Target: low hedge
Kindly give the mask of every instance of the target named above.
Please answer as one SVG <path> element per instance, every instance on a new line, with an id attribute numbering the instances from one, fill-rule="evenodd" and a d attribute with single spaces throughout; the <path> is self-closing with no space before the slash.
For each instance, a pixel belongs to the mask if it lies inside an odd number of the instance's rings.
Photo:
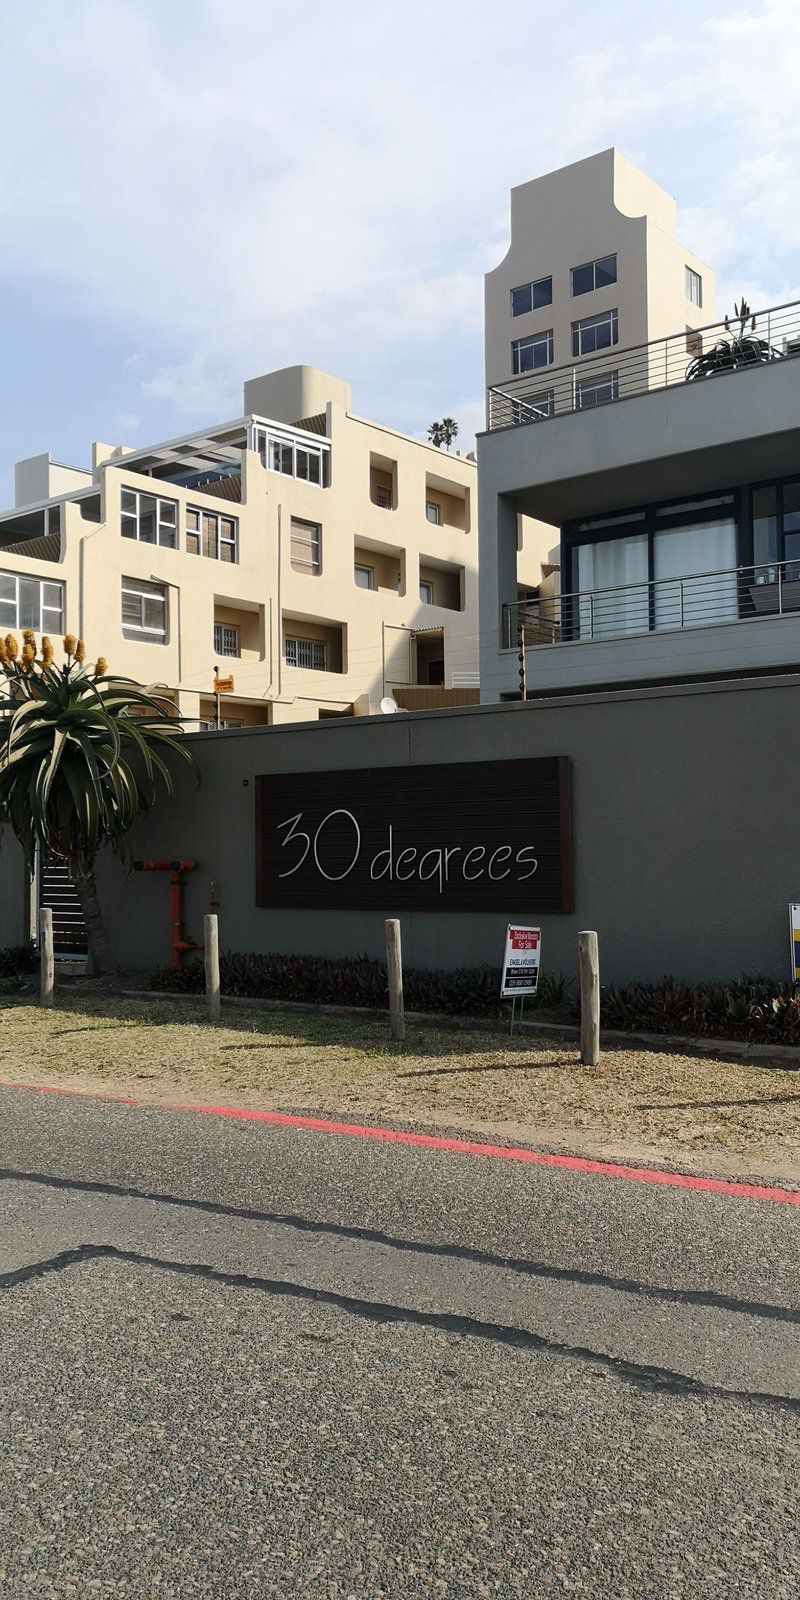
<path id="1" fill-rule="evenodd" d="M 733 1039 L 800 1046 L 800 987 L 763 978 L 741 978 L 728 983 L 686 984 L 667 977 L 659 983 L 604 986 L 601 993 L 602 1027 L 626 1031 Z M 335 959 L 296 955 L 224 952 L 220 959 L 222 992 L 230 996 L 281 999 L 310 1004 L 338 1004 L 383 1008 L 388 1002 L 385 964 L 366 957 Z M 487 965 L 450 970 L 410 968 L 404 972 L 404 997 L 408 1010 L 466 1016 L 496 1016 L 508 1003 L 499 999 L 500 968 Z M 538 997 L 525 1008 L 564 1022 L 577 1022 L 578 1008 L 571 980 L 545 970 L 541 973 Z M 194 961 L 177 971 L 167 966 L 156 969 L 149 982 L 152 990 L 202 993 L 204 982 L 202 962 Z"/>
<path id="2" fill-rule="evenodd" d="M 13 994 L 27 991 L 33 987 L 33 977 L 38 967 L 38 958 L 33 943 L 0 949 L 0 995 Z"/>
<path id="3" fill-rule="evenodd" d="M 385 964 L 366 957 L 335 959 L 296 955 L 224 952 L 220 958 L 221 992 L 233 996 L 279 999 L 316 1004 L 340 1004 L 383 1008 L 389 1004 Z M 501 969 L 488 966 L 450 970 L 404 969 L 404 1002 L 408 1010 L 474 1016 L 498 1014 Z M 203 965 L 197 960 L 178 971 L 167 967 L 158 968 L 151 977 L 150 989 L 201 993 L 204 986 Z M 539 1010 L 558 1011 L 563 1008 L 566 984 L 558 975 L 542 971 L 535 1005 Z"/>

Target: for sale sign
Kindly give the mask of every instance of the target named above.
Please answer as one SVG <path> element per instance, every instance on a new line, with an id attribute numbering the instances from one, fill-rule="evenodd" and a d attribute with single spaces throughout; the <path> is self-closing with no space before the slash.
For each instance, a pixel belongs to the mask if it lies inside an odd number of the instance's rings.
<path id="1" fill-rule="evenodd" d="M 541 946 L 541 929 L 537 928 L 508 925 L 501 986 L 501 997 L 532 996 L 536 994 L 538 983 Z"/>

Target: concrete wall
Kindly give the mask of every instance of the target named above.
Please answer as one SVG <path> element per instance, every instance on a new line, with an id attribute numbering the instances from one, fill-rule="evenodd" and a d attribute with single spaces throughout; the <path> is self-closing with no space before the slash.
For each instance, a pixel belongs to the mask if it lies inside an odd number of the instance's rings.
<path id="1" fill-rule="evenodd" d="M 222 947 L 244 950 L 381 955 L 384 913 L 259 910 L 254 897 L 254 779 L 261 774 L 488 760 L 508 758 L 567 755 L 572 763 L 575 912 L 542 917 L 545 965 L 573 973 L 579 929 L 598 929 L 604 980 L 731 977 L 743 972 L 787 976 L 787 906 L 800 898 L 800 869 L 793 843 L 797 824 L 797 765 L 793 736 L 800 704 L 800 674 L 736 685 L 688 686 L 679 690 L 640 690 L 576 698 L 190 737 L 203 779 L 199 790 L 179 771 L 175 800 L 161 804 L 132 835 L 136 856 L 197 858 L 185 899 L 188 934 L 199 940 L 211 881 L 218 886 Z M 111 858 L 101 865 L 101 889 L 120 958 L 144 968 L 169 960 L 167 874 L 124 876 Z M 500 961 L 506 920 L 503 914 L 416 913 L 402 916 L 405 960 L 423 966 Z M 5 845 L 0 870 L 6 872 L 13 852 Z M 443 841 L 449 817 L 441 816 Z M 533 896 L 529 918 L 538 918 Z"/>

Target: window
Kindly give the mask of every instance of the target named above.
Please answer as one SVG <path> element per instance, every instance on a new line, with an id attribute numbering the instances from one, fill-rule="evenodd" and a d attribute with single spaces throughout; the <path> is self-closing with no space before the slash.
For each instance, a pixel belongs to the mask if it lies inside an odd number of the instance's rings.
<path id="1" fill-rule="evenodd" d="M 322 671 L 327 670 L 327 645 L 325 641 L 310 640 L 286 637 L 285 642 L 285 660 L 287 665 L 302 668 L 310 668 Z"/>
<path id="2" fill-rule="evenodd" d="M 685 265 L 685 293 L 688 300 L 698 307 L 702 308 L 703 301 L 702 294 L 702 276 L 687 265 Z"/>
<path id="3" fill-rule="evenodd" d="M 357 587 L 364 589 L 371 590 L 375 590 L 375 579 L 374 568 L 356 563 L 354 569 L 355 583 Z"/>
<path id="4" fill-rule="evenodd" d="M 213 643 L 215 653 L 219 655 L 238 657 L 240 653 L 240 640 L 239 627 L 234 625 L 220 624 L 215 623 L 213 630 Z"/>
<path id="5" fill-rule="evenodd" d="M 514 374 L 519 374 L 552 364 L 554 358 L 553 329 L 546 332 L 512 342 L 512 361 Z"/>
<path id="6" fill-rule="evenodd" d="M 188 506 L 186 512 L 186 548 L 188 553 L 202 554 L 207 557 L 230 563 L 238 562 L 238 522 L 235 518 L 196 507 Z"/>
<path id="7" fill-rule="evenodd" d="M 419 587 L 420 600 L 423 604 L 432 605 L 434 601 L 433 583 L 428 580 L 421 580 Z"/>
<path id="8" fill-rule="evenodd" d="M 388 485 L 376 484 L 375 489 L 375 502 L 380 508 L 387 509 L 392 509 L 392 490 Z"/>
<path id="9" fill-rule="evenodd" d="M 290 532 L 290 559 L 292 568 L 312 575 L 319 575 L 321 571 L 321 525 L 292 517 Z"/>
<path id="10" fill-rule="evenodd" d="M 442 525 L 442 510 L 441 506 L 438 502 L 430 501 L 426 501 L 426 517 L 429 522 L 436 525 Z"/>
<path id="11" fill-rule="evenodd" d="M 800 575 L 800 482 L 796 481 L 762 487 L 753 491 L 752 503 L 753 519 L 753 557 L 757 570 L 755 583 L 777 582 L 776 565 L 765 565 L 791 562 L 791 566 L 784 566 L 783 575 L 784 580 L 796 581 Z"/>
<path id="12" fill-rule="evenodd" d="M 327 464 L 329 457 L 329 447 L 309 441 L 301 441 L 264 427 L 256 427 L 254 431 L 254 446 L 260 455 L 263 465 L 270 470 L 321 486 L 327 482 Z"/>
<path id="13" fill-rule="evenodd" d="M 581 357 L 618 343 L 618 310 L 614 309 L 598 315 L 572 322 L 572 357 Z"/>
<path id="14" fill-rule="evenodd" d="M 571 270 L 571 294 L 575 297 L 617 282 L 617 260 L 616 253 L 581 265 Z"/>
<path id="15" fill-rule="evenodd" d="M 578 381 L 576 393 L 576 409 L 587 409 L 599 406 L 617 400 L 619 395 L 618 371 L 612 371 L 599 376 Z"/>
<path id="16" fill-rule="evenodd" d="M 121 530 L 122 536 L 143 542 L 173 549 L 177 548 L 177 502 L 140 491 L 121 488 Z"/>
<path id="17" fill-rule="evenodd" d="M 122 630 L 124 638 L 138 639 L 148 642 L 165 643 L 167 636 L 167 605 L 166 588 L 154 583 L 123 577 L 121 594 Z"/>
<path id="18" fill-rule="evenodd" d="M 547 277 L 540 280 L 534 281 L 511 290 L 511 316 L 515 317 L 552 304 L 552 277 Z"/>
<path id="19" fill-rule="evenodd" d="M 63 585 L 21 575 L 0 572 L 0 631 L 29 628 L 37 632 L 59 634 L 63 633 L 64 599 Z"/>
<path id="20" fill-rule="evenodd" d="M 515 424 L 538 421 L 544 418 L 552 417 L 555 413 L 555 394 L 553 389 L 542 393 L 517 396 L 512 402 L 512 420 Z"/>

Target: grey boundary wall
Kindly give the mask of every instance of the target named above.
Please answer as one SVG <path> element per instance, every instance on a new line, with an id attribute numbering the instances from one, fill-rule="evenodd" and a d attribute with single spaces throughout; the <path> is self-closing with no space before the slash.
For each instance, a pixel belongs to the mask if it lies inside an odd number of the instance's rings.
<path id="1" fill-rule="evenodd" d="M 198 790 L 180 764 L 174 800 L 161 802 L 131 835 L 135 857 L 196 858 L 184 892 L 187 935 L 200 940 L 212 879 L 218 892 L 221 948 L 234 950 L 383 956 L 383 917 L 396 914 L 390 898 L 381 910 L 312 910 L 260 908 L 255 903 L 255 779 L 261 775 L 496 760 L 500 785 L 504 760 L 535 756 L 567 756 L 571 762 L 574 911 L 538 916 L 534 898 L 527 918 L 512 906 L 508 914 L 543 927 L 543 965 L 570 974 L 576 971 L 578 930 L 598 930 L 603 981 L 729 979 L 741 974 L 789 976 L 788 904 L 800 898 L 799 674 L 768 678 L 621 691 L 442 711 L 187 736 L 203 778 Z M 98 879 L 119 959 L 131 967 L 148 968 L 170 959 L 167 873 L 125 875 L 110 856 L 102 861 Z M 400 912 L 405 964 L 448 967 L 501 961 L 507 917 L 502 912 L 454 913 Z M 27 915 L 21 895 L 17 846 L 6 835 L 0 855 L 0 946 L 24 937 Z"/>

